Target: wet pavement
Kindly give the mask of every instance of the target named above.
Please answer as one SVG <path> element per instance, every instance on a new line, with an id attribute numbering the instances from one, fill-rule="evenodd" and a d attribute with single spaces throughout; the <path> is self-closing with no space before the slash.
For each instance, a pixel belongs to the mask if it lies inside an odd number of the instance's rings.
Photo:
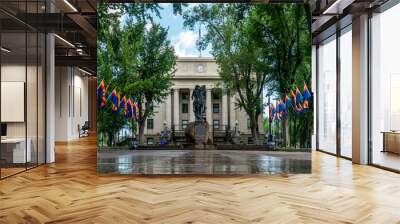
<path id="1" fill-rule="evenodd" d="M 298 174 L 311 173 L 311 153 L 303 152 L 270 152 L 262 151 L 222 150 L 146 150 L 127 151 L 105 152 L 98 152 L 97 169 L 99 173 L 133 174 L 134 175 L 269 175 L 282 173 L 289 174 Z"/>

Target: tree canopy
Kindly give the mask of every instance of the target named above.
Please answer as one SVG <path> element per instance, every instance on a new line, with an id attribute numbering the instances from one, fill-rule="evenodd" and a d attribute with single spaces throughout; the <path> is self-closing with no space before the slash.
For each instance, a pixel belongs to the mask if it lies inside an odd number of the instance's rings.
<path id="1" fill-rule="evenodd" d="M 300 85 L 304 81 L 309 83 L 311 78 L 310 61 L 310 30 L 307 6 L 303 4 L 261 4 L 238 3 L 234 4 L 202 4 L 184 12 L 185 26 L 193 30 L 196 25 L 202 25 L 206 27 L 207 32 L 197 43 L 199 49 L 204 49 L 211 44 L 211 52 L 219 66 L 219 72 L 225 89 L 237 96 L 237 106 L 245 111 L 249 117 L 253 138 L 257 138 L 258 126 L 258 118 L 264 111 L 263 99 L 265 90 L 284 99 L 285 95 L 296 85 Z"/>
<path id="2" fill-rule="evenodd" d="M 145 123 L 147 118 L 153 115 L 153 105 L 162 102 L 169 92 L 171 85 L 171 81 L 176 59 L 173 49 L 167 37 L 168 30 L 154 21 L 154 15 L 159 16 L 161 7 L 157 4 L 131 4 L 110 3 L 106 4 L 99 4 L 98 11 L 99 15 L 98 56 L 98 65 L 99 81 L 104 80 L 111 85 L 108 88 L 109 92 L 113 89 L 120 91 L 128 97 L 132 97 L 139 107 L 137 123 L 139 130 L 139 134 L 140 142 L 143 143 L 143 136 Z M 122 116 L 114 116 L 109 108 L 100 112 L 99 125 L 100 131 L 106 131 L 111 129 L 118 129 L 127 122 Z M 177 4 L 173 9 L 179 12 L 181 5 Z M 110 134 L 111 144 L 115 130 Z M 136 128 L 134 123 L 130 123 L 132 129 Z"/>

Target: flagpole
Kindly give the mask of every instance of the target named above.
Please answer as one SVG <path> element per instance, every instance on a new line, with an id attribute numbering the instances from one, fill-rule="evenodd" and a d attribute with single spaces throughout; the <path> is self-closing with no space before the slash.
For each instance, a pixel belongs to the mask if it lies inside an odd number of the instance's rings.
<path id="1" fill-rule="evenodd" d="M 114 130 L 113 133 L 114 131 L 113 145 L 114 147 L 115 145 L 116 140 L 115 142 L 116 134 L 116 125 L 117 115 L 115 112 L 114 116 L 115 114 L 114 119 L 114 123 L 113 128 L 114 126 Z"/>

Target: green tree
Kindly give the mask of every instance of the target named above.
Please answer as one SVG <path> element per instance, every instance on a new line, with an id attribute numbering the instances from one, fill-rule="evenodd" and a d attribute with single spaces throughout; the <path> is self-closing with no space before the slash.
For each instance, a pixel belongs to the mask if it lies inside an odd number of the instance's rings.
<path id="1" fill-rule="evenodd" d="M 260 42 L 259 45 L 265 54 L 271 54 L 273 61 L 270 71 L 272 80 L 268 84 L 269 89 L 275 92 L 283 100 L 290 90 L 294 90 L 297 85 L 301 91 L 305 81 L 310 87 L 311 81 L 311 59 L 310 16 L 307 4 L 261 4 L 255 7 L 255 16 L 251 17 L 255 36 L 254 38 Z M 286 142 L 286 144 L 290 144 L 291 139 L 295 145 L 299 138 L 301 145 L 305 145 L 305 141 L 309 138 L 308 134 L 311 133 L 312 123 L 312 112 L 299 115 L 292 110 L 289 115 L 289 119 L 281 121 L 281 125 Z M 294 125 L 294 129 L 290 134 L 289 125 Z"/>
<path id="2" fill-rule="evenodd" d="M 97 56 L 97 62 L 98 82 L 103 80 L 108 84 L 107 88 L 108 90 L 106 98 L 111 91 L 111 90 L 117 87 L 114 82 L 116 75 L 114 75 L 115 71 L 119 67 L 118 62 L 119 52 L 118 41 L 116 37 L 122 33 L 120 27 L 119 18 L 120 16 L 118 12 L 122 9 L 121 4 L 99 4 L 98 9 L 99 18 L 98 23 Z M 123 120 L 112 112 L 110 104 L 108 103 L 106 108 L 97 111 L 97 125 L 99 137 L 98 139 L 101 146 L 107 145 L 110 146 L 115 144 L 114 137 L 116 130 L 124 124 Z"/>
<path id="3" fill-rule="evenodd" d="M 220 67 L 220 74 L 226 89 L 238 95 L 238 106 L 245 110 L 250 119 L 250 123 L 253 137 L 257 137 L 257 119 L 263 110 L 263 90 L 265 89 L 284 99 L 286 94 L 298 85 L 301 90 L 304 81 L 310 86 L 311 73 L 310 30 L 310 17 L 306 4 L 253 4 L 243 3 L 239 4 L 224 4 L 202 5 L 196 7 L 184 14 L 185 25 L 193 30 L 198 23 L 206 27 L 207 33 L 198 43 L 198 48 L 203 49 L 212 44 L 212 53 Z M 305 144 L 312 127 L 312 113 L 297 115 L 292 109 L 288 120 L 283 120 L 281 124 L 285 138 L 293 137 L 295 144 L 300 137 L 301 145 Z M 293 132 L 288 131 L 290 123 L 295 126 Z"/>
<path id="4" fill-rule="evenodd" d="M 173 50 L 167 37 L 167 30 L 154 22 L 155 17 L 160 17 L 159 10 L 163 8 L 157 4 L 132 4 L 110 3 L 101 3 L 98 7 L 98 13 L 99 17 L 98 24 L 98 81 L 104 80 L 108 85 L 108 94 L 114 89 L 121 92 L 128 97 L 133 97 L 139 106 L 139 118 L 136 125 L 134 122 L 130 122 L 119 114 L 112 113 L 110 104 L 106 108 L 99 111 L 98 125 L 99 133 L 102 133 L 103 139 L 107 139 L 107 145 L 113 145 L 114 138 L 115 133 L 124 125 L 128 124 L 134 131 L 138 125 L 140 143 L 144 142 L 143 138 L 145 122 L 148 117 L 153 115 L 152 106 L 153 105 L 162 101 L 169 91 L 171 85 L 172 71 L 176 60 Z M 174 13 L 180 13 L 186 4 L 173 4 Z"/>
<path id="5" fill-rule="evenodd" d="M 253 139 L 257 140 L 258 136 L 258 119 L 263 111 L 263 89 L 269 78 L 270 56 L 261 51 L 258 41 L 254 39 L 254 31 L 252 22 L 249 18 L 254 16 L 254 5 L 248 4 L 220 4 L 204 5 L 204 4 L 193 8 L 193 9 L 184 13 L 184 25 L 193 30 L 197 24 L 206 26 L 207 32 L 198 43 L 199 49 L 205 49 L 210 43 L 212 47 L 211 52 L 220 68 L 219 73 L 226 90 L 237 94 L 237 106 L 245 111 L 250 120 L 250 126 Z"/>
<path id="6" fill-rule="evenodd" d="M 174 72 L 173 68 L 174 68 L 176 61 L 176 57 L 174 53 L 174 49 L 170 46 L 170 42 L 167 38 L 167 30 L 159 25 L 154 23 L 149 30 L 144 32 L 140 39 L 141 44 L 137 54 L 136 62 L 131 65 L 134 72 L 127 78 L 126 83 L 125 91 L 135 96 L 136 101 L 139 107 L 139 116 L 138 123 L 140 144 L 144 143 L 144 130 L 146 119 L 153 114 L 153 105 L 162 102 L 170 92 L 172 76 Z M 131 35 L 137 35 L 137 33 L 131 33 Z"/>

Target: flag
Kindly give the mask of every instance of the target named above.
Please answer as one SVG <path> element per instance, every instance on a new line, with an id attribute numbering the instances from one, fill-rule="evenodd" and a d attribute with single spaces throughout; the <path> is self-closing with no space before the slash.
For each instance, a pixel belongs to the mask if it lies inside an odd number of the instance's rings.
<path id="1" fill-rule="evenodd" d="M 126 104 L 125 107 L 126 108 L 125 112 L 126 110 L 125 115 L 126 119 L 133 119 L 133 112 L 132 103 L 131 99 L 128 99 Z"/>
<path id="2" fill-rule="evenodd" d="M 280 107 L 281 109 L 279 102 L 279 100 L 276 100 L 276 107 L 275 105 L 276 111 L 275 116 L 275 120 L 278 119 L 280 119 L 280 113 L 281 115 Z"/>
<path id="3" fill-rule="evenodd" d="M 119 99 L 115 89 L 111 92 L 111 93 L 108 98 L 111 101 L 112 105 L 112 111 L 117 112 L 118 110 L 119 103 Z"/>
<path id="4" fill-rule="evenodd" d="M 303 112 L 303 108 L 302 104 L 297 104 L 296 107 L 296 112 L 299 113 Z"/>
<path id="5" fill-rule="evenodd" d="M 309 100 L 311 97 L 311 95 L 309 91 L 305 82 L 304 81 L 304 85 L 303 94 L 304 100 L 309 101 Z"/>
<path id="6" fill-rule="evenodd" d="M 126 116 L 127 110 L 127 101 L 125 96 L 123 97 L 122 98 L 122 99 L 120 103 L 119 108 L 123 108 L 124 109 L 124 113 Z"/>
<path id="7" fill-rule="evenodd" d="M 132 115 L 133 117 L 131 118 L 136 119 L 136 103 L 132 102 L 132 107 L 133 111 L 132 112 L 133 114 Z"/>
<path id="8" fill-rule="evenodd" d="M 139 107 L 137 103 L 133 103 L 133 115 L 136 120 L 136 122 L 139 118 Z"/>
<path id="9" fill-rule="evenodd" d="M 286 109 L 288 110 L 292 105 L 292 101 L 289 96 L 288 98 L 288 95 L 286 95 L 285 100 Z"/>
<path id="10" fill-rule="evenodd" d="M 296 111 L 297 113 L 301 113 L 303 110 L 303 97 L 300 91 L 296 85 L 296 96 L 295 101 L 296 107 L 295 105 Z"/>
<path id="11" fill-rule="evenodd" d="M 280 108 L 279 109 L 282 114 L 284 112 L 286 108 L 285 105 L 282 100 L 279 100 L 279 106 Z"/>
<path id="12" fill-rule="evenodd" d="M 272 121 L 274 120 L 275 113 L 275 109 L 273 104 L 271 103 L 269 107 L 269 120 Z"/>
<path id="13" fill-rule="evenodd" d="M 275 104 L 270 104 L 271 108 L 271 116 L 270 117 L 271 121 L 275 120 L 276 109 L 274 105 Z"/>
<path id="14" fill-rule="evenodd" d="M 294 101 L 294 105 L 296 105 L 296 97 L 292 89 L 290 92 L 290 96 L 292 97 Z"/>
<path id="15" fill-rule="evenodd" d="M 101 108 L 107 107 L 106 106 L 106 101 L 107 103 L 106 96 L 106 89 L 103 93 L 103 95 L 101 101 L 101 106 L 100 104 Z"/>
<path id="16" fill-rule="evenodd" d="M 277 110 L 277 114 L 279 119 L 280 118 L 282 114 L 282 110 L 283 112 L 282 107 L 281 100 L 277 100 L 277 106 L 276 104 Z"/>
<path id="17" fill-rule="evenodd" d="M 106 97 L 105 99 L 106 92 L 106 88 L 104 82 L 104 80 L 103 79 L 100 83 L 100 84 L 97 89 L 97 102 L 98 108 L 104 108 L 106 105 Z"/>
<path id="18" fill-rule="evenodd" d="M 288 107 L 286 103 L 288 99 L 288 97 L 286 96 L 284 101 L 282 100 L 280 100 L 280 107 L 281 105 L 280 112 L 281 110 L 280 115 L 280 116 L 282 119 L 286 119 L 286 118 L 288 114 Z"/>
<path id="19" fill-rule="evenodd" d="M 297 86 L 296 88 L 296 104 L 300 104 L 303 103 L 303 97 L 301 93 L 298 88 Z"/>
<path id="20" fill-rule="evenodd" d="M 117 113 L 119 113 L 120 109 L 121 100 L 120 93 L 117 93 Z"/>
<path id="21" fill-rule="evenodd" d="M 306 112 L 307 112 L 309 108 L 309 104 L 308 100 L 304 100 L 303 105 L 303 111 Z"/>

